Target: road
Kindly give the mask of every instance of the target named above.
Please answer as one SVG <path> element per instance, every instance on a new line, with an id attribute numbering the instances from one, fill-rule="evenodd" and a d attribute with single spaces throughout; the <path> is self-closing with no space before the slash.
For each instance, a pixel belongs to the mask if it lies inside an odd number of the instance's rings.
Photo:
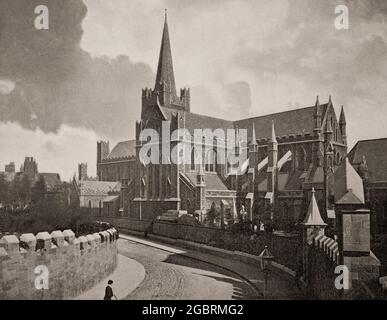
<path id="1" fill-rule="evenodd" d="M 249 284 L 235 274 L 221 268 L 208 263 L 180 255 L 177 252 L 173 253 L 146 245 L 126 240 L 120 239 L 118 242 L 119 253 L 129 258 L 136 260 L 144 266 L 146 274 L 144 279 L 140 285 L 130 294 L 125 298 L 130 300 L 137 299 L 196 299 L 200 300 L 221 299 L 260 299 L 261 295 Z"/>

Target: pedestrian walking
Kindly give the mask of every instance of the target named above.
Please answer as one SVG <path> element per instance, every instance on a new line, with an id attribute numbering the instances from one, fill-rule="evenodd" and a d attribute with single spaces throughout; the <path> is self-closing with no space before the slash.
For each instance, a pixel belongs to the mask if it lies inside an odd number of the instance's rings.
<path id="1" fill-rule="evenodd" d="M 108 284 L 105 289 L 105 293 L 104 300 L 112 300 L 113 296 L 116 300 L 118 300 L 113 291 L 112 284 L 113 286 L 113 282 L 114 281 L 110 280 L 109 279 Z"/>

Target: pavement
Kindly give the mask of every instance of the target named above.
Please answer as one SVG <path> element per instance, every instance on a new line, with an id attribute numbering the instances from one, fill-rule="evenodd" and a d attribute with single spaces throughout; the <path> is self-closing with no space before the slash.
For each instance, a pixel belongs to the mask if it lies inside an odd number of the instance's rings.
<path id="1" fill-rule="evenodd" d="M 177 255 L 181 255 L 190 258 L 198 259 L 216 265 L 221 266 L 226 269 L 237 273 L 247 279 L 256 286 L 256 287 L 262 294 L 264 291 L 264 284 L 265 276 L 259 266 L 246 263 L 233 259 L 213 254 L 205 253 L 195 250 L 179 247 L 169 243 L 164 245 L 157 240 L 157 243 L 151 240 L 147 240 L 139 237 L 121 233 L 120 238 L 131 241 L 134 241 L 163 250 L 167 250 L 172 252 Z M 293 278 L 281 271 L 271 270 L 269 274 L 267 291 L 266 292 L 266 298 L 273 299 L 302 299 L 303 297 L 301 293 L 296 286 Z"/>
<path id="2" fill-rule="evenodd" d="M 154 241 L 121 233 L 119 243 L 118 267 L 115 271 L 90 290 L 75 298 L 75 300 L 102 300 L 108 280 L 114 280 L 113 289 L 118 299 L 201 299 L 205 297 L 212 299 L 216 297 L 223 299 L 261 299 L 264 291 L 264 275 L 257 266 L 230 257 L 222 257 L 218 255 L 199 251 L 194 249 L 183 248 L 177 244 L 163 243 L 158 240 Z M 293 279 L 282 272 L 270 271 L 266 299 L 302 299 L 302 295 L 298 290 Z M 226 270 L 235 272 L 254 284 L 259 293 L 254 295 L 250 289 Z M 223 268 L 224 272 L 219 269 L 210 266 L 209 264 Z M 209 282 L 212 278 L 217 280 L 213 283 Z"/>
<path id="3" fill-rule="evenodd" d="M 104 279 L 98 284 L 81 295 L 75 298 L 74 300 L 103 300 L 105 290 L 108 280 L 113 280 L 113 291 L 119 301 L 126 297 L 139 286 L 145 277 L 145 271 L 144 267 L 140 263 L 133 259 L 128 258 L 120 254 L 118 256 L 118 262 L 116 270 L 110 275 Z"/>

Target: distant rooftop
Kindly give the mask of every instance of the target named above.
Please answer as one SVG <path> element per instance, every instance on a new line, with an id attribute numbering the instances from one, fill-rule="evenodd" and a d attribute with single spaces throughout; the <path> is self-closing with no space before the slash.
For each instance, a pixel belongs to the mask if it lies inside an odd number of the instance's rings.
<path id="1" fill-rule="evenodd" d="M 351 151 L 349 152 L 348 157 L 351 164 L 356 167 L 362 163 L 364 156 L 366 161 L 369 172 L 368 171 L 370 181 L 387 181 L 387 138 L 382 138 L 380 139 L 374 139 L 364 140 L 358 141 Z"/>

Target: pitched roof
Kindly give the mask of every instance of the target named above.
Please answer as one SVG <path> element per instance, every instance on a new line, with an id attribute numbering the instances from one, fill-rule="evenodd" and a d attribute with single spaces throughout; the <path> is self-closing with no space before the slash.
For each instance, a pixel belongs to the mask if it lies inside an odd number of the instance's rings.
<path id="1" fill-rule="evenodd" d="M 274 121 L 276 136 L 278 137 L 291 134 L 303 134 L 308 133 L 312 134 L 314 129 L 314 118 L 315 106 L 291 110 L 267 115 L 251 118 L 239 120 L 234 122 L 239 128 L 244 128 L 248 130 L 248 135 L 250 138 L 253 124 L 254 123 L 257 139 L 264 139 L 262 138 L 270 139 L 272 134 L 272 121 Z M 322 118 L 324 118 L 328 103 L 320 106 Z"/>
<path id="2" fill-rule="evenodd" d="M 323 220 L 320 213 L 315 196 L 315 191 L 313 187 L 312 191 L 312 195 L 306 216 L 302 224 L 308 226 L 325 226 L 327 225 Z"/>
<path id="3" fill-rule="evenodd" d="M 208 190 L 228 190 L 228 189 L 217 174 L 213 174 L 209 173 L 210 174 L 206 174 L 205 178 L 206 188 Z"/>
<path id="4" fill-rule="evenodd" d="M 114 195 L 112 196 L 108 196 L 103 199 L 103 202 L 113 202 L 117 200 L 118 200 L 119 196 L 118 195 Z"/>
<path id="5" fill-rule="evenodd" d="M 91 195 L 100 196 L 105 195 L 107 196 L 109 192 L 115 192 L 120 190 L 121 184 L 120 182 L 95 181 L 83 180 L 79 182 L 79 188 L 80 196 L 93 196 Z"/>
<path id="6" fill-rule="evenodd" d="M 364 156 L 367 162 L 368 172 L 370 181 L 387 181 L 387 137 L 382 139 L 378 139 L 366 140 L 359 141 L 349 153 L 348 156 L 350 163 L 355 167 L 361 164 Z"/>
<path id="7" fill-rule="evenodd" d="M 335 180 L 334 187 L 335 203 L 340 204 L 365 204 L 364 195 L 363 182 L 361 178 L 352 166 L 347 158 L 343 162 L 338 168 L 335 173 Z"/>
<path id="8" fill-rule="evenodd" d="M 213 173 L 206 173 L 205 171 L 205 178 L 206 190 L 217 190 L 215 191 L 224 190 L 229 190 L 226 185 L 225 185 L 217 174 Z M 196 186 L 196 178 L 198 173 L 196 172 L 191 172 L 187 171 L 184 175 L 189 178 L 189 179 L 192 183 L 192 184 Z"/>
<path id="9" fill-rule="evenodd" d="M 178 112 L 184 117 L 185 121 L 185 128 L 189 130 L 191 134 L 193 134 L 193 130 L 198 129 L 209 129 L 214 130 L 219 128 L 222 129 L 233 129 L 234 127 L 233 122 L 227 120 L 211 117 L 190 112 L 180 111 Z M 165 107 L 160 107 L 160 108 L 168 120 L 172 120 L 172 114 L 176 114 L 178 110 Z"/>
<path id="10" fill-rule="evenodd" d="M 129 141 L 124 141 L 117 143 L 117 144 L 110 153 L 104 160 L 111 160 L 115 159 L 128 158 L 136 155 L 136 151 L 135 147 L 136 143 L 136 140 L 127 140 Z"/>

